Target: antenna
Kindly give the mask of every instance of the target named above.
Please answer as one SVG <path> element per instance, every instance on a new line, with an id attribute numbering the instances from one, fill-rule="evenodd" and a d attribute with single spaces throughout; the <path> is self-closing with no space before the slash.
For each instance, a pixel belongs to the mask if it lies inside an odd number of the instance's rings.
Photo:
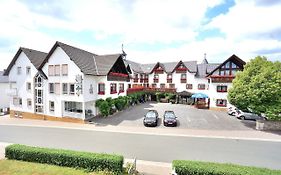
<path id="1" fill-rule="evenodd" d="M 122 46 L 122 53 L 123 59 L 126 59 L 127 54 L 126 54 L 124 50 L 124 47 L 123 42 L 121 48 Z"/>

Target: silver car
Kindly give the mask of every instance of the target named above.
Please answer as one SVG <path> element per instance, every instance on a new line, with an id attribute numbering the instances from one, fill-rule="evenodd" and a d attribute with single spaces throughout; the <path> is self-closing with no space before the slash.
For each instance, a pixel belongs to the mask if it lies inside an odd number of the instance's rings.
<path id="1" fill-rule="evenodd" d="M 267 118 L 262 116 L 249 111 L 247 111 L 237 110 L 236 116 L 238 119 L 245 120 L 267 120 Z"/>

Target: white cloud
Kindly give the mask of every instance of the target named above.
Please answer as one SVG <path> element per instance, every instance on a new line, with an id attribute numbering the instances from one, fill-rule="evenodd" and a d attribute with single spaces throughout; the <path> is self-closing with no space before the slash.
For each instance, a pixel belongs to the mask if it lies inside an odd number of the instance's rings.
<path id="1" fill-rule="evenodd" d="M 162 61 L 173 61 L 176 59 L 202 61 L 205 52 L 210 60 L 215 62 L 224 60 L 234 53 L 246 60 L 255 56 L 260 53 L 266 53 L 270 57 L 276 57 L 281 54 L 275 53 L 270 54 L 270 51 L 277 51 L 281 46 L 280 39 L 281 23 L 275 22 L 281 9 L 280 4 L 263 6 L 252 0 L 247 1 L 237 0 L 235 5 L 225 14 L 213 18 L 209 24 L 205 25 L 206 19 L 206 10 L 222 3 L 224 0 L 205 1 L 205 0 L 192 1 L 180 0 L 175 1 L 169 0 L 123 0 L 119 1 L 87 0 L 75 1 L 65 0 L 46 3 L 25 3 L 15 0 L 0 1 L 0 20 L 1 24 L 0 33 L 0 41 L 1 51 L 0 56 L 4 63 L 0 65 L 0 70 L 7 66 L 19 47 L 22 46 L 48 52 L 56 40 L 68 43 L 99 54 L 120 52 L 121 48 L 121 43 L 125 43 L 125 50 L 128 54 L 128 58 L 143 62 Z M 87 31 L 91 35 L 86 39 L 93 38 L 93 43 L 85 44 L 82 37 L 80 41 L 71 37 L 65 37 L 63 34 L 57 38 L 47 31 L 50 31 L 56 34 L 56 30 L 60 30 L 72 32 L 82 32 Z M 216 28 L 225 34 L 225 37 L 219 37 L 207 38 L 202 41 L 197 41 L 196 38 L 199 30 Z M 154 46 L 160 43 L 173 46 L 168 48 L 151 51 L 141 51 L 138 48 L 130 49 L 130 45 L 149 45 Z M 112 36 L 119 36 L 118 41 L 100 45 L 99 42 L 110 41 Z M 6 40 L 11 41 L 6 45 L 2 42 Z M 175 47 L 173 43 L 184 43 Z"/>

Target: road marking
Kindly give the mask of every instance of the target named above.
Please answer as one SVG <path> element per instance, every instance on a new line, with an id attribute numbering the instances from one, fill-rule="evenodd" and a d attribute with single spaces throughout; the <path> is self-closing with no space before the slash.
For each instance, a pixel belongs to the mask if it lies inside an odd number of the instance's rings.
<path id="1" fill-rule="evenodd" d="M 213 115 L 216 119 L 220 119 L 219 118 L 217 115 L 213 114 Z"/>
<path id="2" fill-rule="evenodd" d="M 233 136 L 224 136 L 206 135 L 202 135 L 204 134 L 198 135 L 188 134 L 168 133 L 160 133 L 152 132 L 136 131 L 132 131 L 116 130 L 112 130 L 104 128 L 77 128 L 62 126 L 47 126 L 37 125 L 17 124 L 0 124 L 0 126 L 23 126 L 27 127 L 44 128 L 52 128 L 63 129 L 82 130 L 92 131 L 103 132 L 119 133 L 128 134 L 134 134 L 143 135 L 162 136 L 169 136 L 180 137 L 199 138 L 206 138 L 221 139 L 240 140 L 260 141 L 279 142 L 281 142 L 281 139 L 272 139 L 256 138 L 252 138 Z M 150 128 L 153 129 L 155 128 Z"/>

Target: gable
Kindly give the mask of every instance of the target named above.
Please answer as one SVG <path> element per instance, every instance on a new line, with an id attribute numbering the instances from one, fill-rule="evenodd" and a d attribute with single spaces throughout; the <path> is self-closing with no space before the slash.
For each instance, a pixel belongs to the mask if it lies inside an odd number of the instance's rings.
<path id="1" fill-rule="evenodd" d="M 236 72 L 239 71 L 243 70 L 244 66 L 246 63 L 238 57 L 235 55 L 233 55 L 230 57 L 211 72 L 208 75 L 208 76 L 213 75 L 226 76 L 230 75 L 235 76 Z"/>

